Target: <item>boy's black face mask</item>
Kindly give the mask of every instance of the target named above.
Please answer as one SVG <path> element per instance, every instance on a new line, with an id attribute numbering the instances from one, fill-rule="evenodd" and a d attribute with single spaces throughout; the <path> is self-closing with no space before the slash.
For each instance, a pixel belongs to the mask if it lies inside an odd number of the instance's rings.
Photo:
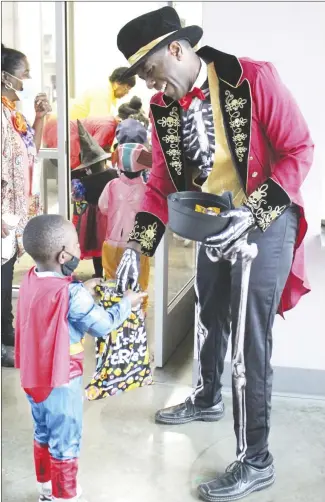
<path id="1" fill-rule="evenodd" d="M 61 271 L 64 276 L 71 276 L 78 266 L 80 262 L 80 259 L 68 252 L 63 247 L 63 251 L 70 255 L 72 257 L 71 260 L 68 261 L 63 264 L 61 264 Z"/>
<path id="2" fill-rule="evenodd" d="M 72 259 L 61 265 L 61 270 L 63 275 L 66 276 L 71 276 L 78 266 L 80 261 L 80 259 L 74 256 L 73 255 Z"/>

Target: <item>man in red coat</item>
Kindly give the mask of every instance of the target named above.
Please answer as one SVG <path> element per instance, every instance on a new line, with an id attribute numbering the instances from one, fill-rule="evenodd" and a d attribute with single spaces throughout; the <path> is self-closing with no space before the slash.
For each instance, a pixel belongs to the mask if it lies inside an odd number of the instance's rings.
<path id="1" fill-rule="evenodd" d="M 141 211 L 137 214 L 134 228 L 117 272 L 119 283 L 136 282 L 138 275 L 139 252 L 152 257 L 168 223 L 167 197 L 171 192 L 195 189 L 220 195 L 231 191 L 234 209 L 225 214 L 232 223 L 223 233 L 201 246 L 198 258 L 196 289 L 198 304 L 198 342 L 200 375 L 194 394 L 183 403 L 157 412 L 155 422 L 172 425 L 187 423 L 195 420 L 216 421 L 223 417 L 224 411 L 221 390 L 221 379 L 234 310 L 232 293 L 239 288 L 241 277 L 241 264 L 225 261 L 211 262 L 207 255 L 206 244 L 223 251 L 249 231 L 248 241 L 257 244 L 258 254 L 252 265 L 247 306 L 244 353 L 247 379 L 245 403 L 246 422 L 242 431 L 238 403 L 234 397 L 234 422 L 237 439 L 237 455 L 240 449 L 240 439 L 245 436 L 245 453 L 216 479 L 199 487 L 200 496 L 206 501 L 219 502 L 236 500 L 272 484 L 275 478 L 272 456 L 268 448 L 272 385 L 271 353 L 272 349 L 272 328 L 276 312 L 282 314 L 296 305 L 301 296 L 310 291 L 304 272 L 303 241 L 307 228 L 300 188 L 311 166 L 313 158 L 313 143 L 304 119 L 297 105 L 272 64 L 226 54 L 210 47 L 204 47 L 196 53 L 193 49 L 202 36 L 201 28 L 194 26 L 182 28 L 176 11 L 168 6 L 133 20 L 120 30 L 116 43 L 131 65 L 128 74 L 136 74 L 146 81 L 147 87 L 159 91 L 153 97 L 151 103 L 153 165 Z M 192 184 L 194 171 L 199 174 Z"/>

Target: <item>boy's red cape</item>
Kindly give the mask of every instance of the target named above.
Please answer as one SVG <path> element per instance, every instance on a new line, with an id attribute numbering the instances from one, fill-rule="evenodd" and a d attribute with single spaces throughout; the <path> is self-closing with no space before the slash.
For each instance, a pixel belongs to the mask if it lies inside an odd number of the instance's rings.
<path id="1" fill-rule="evenodd" d="M 58 387 L 69 382 L 70 360 L 70 342 L 67 316 L 69 305 L 69 284 L 74 280 L 70 277 L 38 277 L 35 272 L 34 266 L 25 276 L 21 285 L 18 302 L 16 324 L 15 351 L 15 367 L 21 370 L 21 384 L 24 389 L 37 403 L 46 399 L 54 387 Z"/>

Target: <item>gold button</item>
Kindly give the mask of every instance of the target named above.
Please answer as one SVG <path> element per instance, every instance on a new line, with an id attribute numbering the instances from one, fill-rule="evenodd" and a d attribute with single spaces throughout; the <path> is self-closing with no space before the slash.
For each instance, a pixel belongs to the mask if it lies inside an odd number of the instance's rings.
<path id="1" fill-rule="evenodd" d="M 255 178 L 259 175 L 258 174 L 255 170 L 252 174 L 252 177 Z"/>
<path id="2" fill-rule="evenodd" d="M 250 161 L 254 160 L 254 159 L 251 155 L 249 158 Z"/>

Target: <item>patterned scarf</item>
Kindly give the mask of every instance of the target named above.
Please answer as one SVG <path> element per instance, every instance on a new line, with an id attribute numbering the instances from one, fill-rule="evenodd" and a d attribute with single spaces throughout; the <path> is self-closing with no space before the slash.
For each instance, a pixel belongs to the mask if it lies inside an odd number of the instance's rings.
<path id="1" fill-rule="evenodd" d="M 8 99 L 8 98 L 2 95 L 1 101 L 4 106 L 10 110 L 12 118 L 13 128 L 18 132 L 22 139 L 26 147 L 29 156 L 31 155 L 35 158 L 36 152 L 34 137 L 35 131 L 29 124 L 24 115 L 16 110 L 16 104 Z"/>

